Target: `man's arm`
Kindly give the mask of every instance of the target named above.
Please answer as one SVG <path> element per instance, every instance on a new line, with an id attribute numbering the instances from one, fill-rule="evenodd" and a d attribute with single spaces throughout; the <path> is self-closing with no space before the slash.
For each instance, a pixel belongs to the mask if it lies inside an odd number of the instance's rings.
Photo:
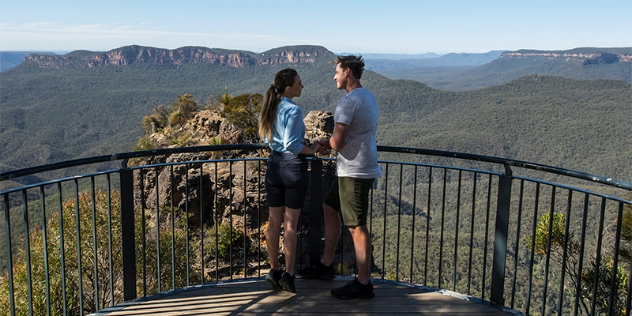
<path id="1" fill-rule="evenodd" d="M 348 132 L 348 125 L 341 123 L 336 123 L 334 127 L 334 130 L 332 135 L 329 140 L 329 146 L 333 149 L 337 151 L 340 151 L 345 145 Z"/>

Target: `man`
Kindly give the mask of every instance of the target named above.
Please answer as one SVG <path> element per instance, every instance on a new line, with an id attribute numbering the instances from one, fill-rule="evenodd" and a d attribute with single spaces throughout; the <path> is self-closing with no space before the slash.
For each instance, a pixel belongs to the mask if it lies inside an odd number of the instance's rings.
<path id="1" fill-rule="evenodd" d="M 341 231 L 339 213 L 341 213 L 344 225 L 348 227 L 354 243 L 358 273 L 357 278 L 342 287 L 331 290 L 332 296 L 343 299 L 362 298 L 366 299 L 374 297 L 373 288 L 370 279 L 371 238 L 366 225 L 370 190 L 376 178 L 381 176 L 382 172 L 377 160 L 376 134 L 379 115 L 379 108 L 375 96 L 359 83 L 365 66 L 362 57 L 350 56 L 338 56 L 334 79 L 338 88 L 346 91 L 347 95 L 338 102 L 334 116 L 335 125 L 333 133 L 329 140 L 320 140 L 321 150 L 332 148 L 337 151 L 337 178 L 324 203 L 325 233 L 325 247 L 322 259 L 297 272 L 304 277 L 330 280 L 334 278 L 334 270 L 332 266 L 335 249 Z"/>

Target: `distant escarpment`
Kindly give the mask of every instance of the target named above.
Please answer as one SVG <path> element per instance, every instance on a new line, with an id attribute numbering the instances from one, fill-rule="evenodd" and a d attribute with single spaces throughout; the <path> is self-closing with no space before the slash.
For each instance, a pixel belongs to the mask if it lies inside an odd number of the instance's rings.
<path id="1" fill-rule="evenodd" d="M 33 54 L 25 57 L 24 63 L 32 63 L 41 68 L 57 68 L 66 67 L 89 68 L 111 65 L 116 65 L 120 66 L 134 64 L 165 64 L 172 65 L 197 64 L 211 64 L 222 65 L 236 68 L 255 65 L 265 65 L 313 63 L 321 56 L 333 56 L 333 53 L 321 46 L 289 46 L 275 49 L 258 54 L 252 52 L 201 47 L 184 47 L 172 50 L 134 45 L 122 47 L 105 52 L 74 51 L 65 55 L 55 55 Z"/>
<path id="2" fill-rule="evenodd" d="M 601 49 L 579 48 L 577 49 L 562 51 L 548 51 L 526 50 L 521 50 L 509 52 L 503 52 L 499 58 L 502 59 L 515 59 L 538 58 L 553 60 L 568 61 L 578 61 L 583 62 L 584 65 L 597 64 L 611 64 L 617 62 L 632 62 L 632 48 L 621 48 Z"/>

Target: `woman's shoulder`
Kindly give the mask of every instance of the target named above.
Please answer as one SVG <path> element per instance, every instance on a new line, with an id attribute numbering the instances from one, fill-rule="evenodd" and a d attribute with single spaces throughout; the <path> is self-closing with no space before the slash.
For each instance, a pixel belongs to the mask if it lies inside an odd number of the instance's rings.
<path id="1" fill-rule="evenodd" d="M 301 114 L 302 112 L 301 108 L 292 101 L 291 99 L 283 97 L 280 104 L 279 103 L 279 108 L 284 112 L 288 113 L 289 114 L 297 113 Z"/>
<path id="2" fill-rule="evenodd" d="M 294 101 L 292 99 L 282 96 L 280 99 L 280 104 L 286 105 L 287 106 L 292 105 L 296 105 Z"/>

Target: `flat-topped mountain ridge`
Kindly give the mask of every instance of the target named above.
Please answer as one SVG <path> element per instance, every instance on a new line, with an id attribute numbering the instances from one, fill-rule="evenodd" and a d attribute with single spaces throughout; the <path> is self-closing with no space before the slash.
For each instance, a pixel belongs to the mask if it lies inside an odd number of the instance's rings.
<path id="1" fill-rule="evenodd" d="M 208 64 L 223 65 L 233 67 L 241 67 L 259 65 L 268 65 L 306 63 L 313 63 L 321 56 L 334 56 L 334 54 L 323 47 L 317 46 L 290 46 L 269 50 L 259 54 L 247 51 L 233 50 L 190 46 L 178 48 L 174 50 L 133 45 L 118 48 L 105 52 L 94 52 L 82 50 L 74 51 L 64 55 L 32 54 L 26 57 L 24 62 L 33 64 L 43 68 L 77 67 L 82 68 L 90 68 L 111 65 L 121 66 L 135 64 L 169 64 L 174 65 L 197 64 Z"/>

